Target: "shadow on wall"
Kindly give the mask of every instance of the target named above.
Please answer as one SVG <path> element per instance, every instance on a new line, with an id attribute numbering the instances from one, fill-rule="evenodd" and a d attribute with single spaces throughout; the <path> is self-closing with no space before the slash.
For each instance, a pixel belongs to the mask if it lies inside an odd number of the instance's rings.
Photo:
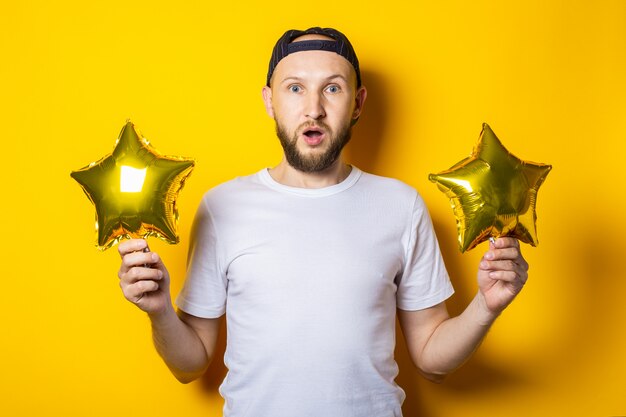
<path id="1" fill-rule="evenodd" d="M 352 140 L 345 150 L 345 160 L 365 171 L 375 174 L 378 154 L 385 136 L 388 104 L 388 98 L 385 94 L 384 81 L 382 77 L 375 73 L 367 71 L 362 71 L 363 84 L 367 87 L 368 94 L 363 111 L 357 123 L 354 127 Z"/>

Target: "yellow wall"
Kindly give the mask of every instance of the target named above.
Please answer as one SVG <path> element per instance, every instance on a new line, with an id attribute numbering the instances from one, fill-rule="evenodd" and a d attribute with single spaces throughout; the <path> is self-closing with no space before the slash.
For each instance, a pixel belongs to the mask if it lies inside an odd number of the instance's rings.
<path id="1" fill-rule="evenodd" d="M 410 367 L 402 346 L 397 350 L 402 372 L 398 381 L 407 389 L 406 416 L 610 416 L 626 414 L 626 274 L 624 270 L 624 158 L 626 145 L 626 1 L 435 2 L 431 1 L 322 1 L 298 4 L 283 0 L 271 2 L 93 2 L 11 2 L 0 10 L 0 139 L 3 147 L 1 216 L 3 261 L 0 358 L 0 414 L 10 416 L 167 416 L 219 416 L 222 405 L 215 388 L 223 369 L 216 365 L 213 376 L 187 386 L 176 383 L 152 349 L 147 318 L 122 298 L 116 275 L 119 259 L 115 249 L 101 253 L 94 248 L 93 207 L 68 173 L 110 152 L 120 129 L 129 117 L 161 153 L 195 157 L 199 163 L 179 198 L 181 244 L 173 246 L 152 239 L 149 244 L 167 260 L 176 293 L 182 284 L 188 232 L 196 205 L 206 189 L 225 180 L 277 163 L 281 152 L 259 97 L 272 45 L 287 27 L 335 26 L 347 33 L 356 47 L 370 95 L 348 156 L 353 163 L 374 173 L 397 177 L 418 188 L 428 203 L 457 292 L 450 309 L 458 313 L 475 292 L 475 269 L 485 245 L 462 256 L 457 249 L 454 219 L 447 200 L 426 177 L 451 165 L 469 153 L 486 121 L 509 149 L 520 158 L 554 165 L 538 196 L 538 248 L 523 247 L 532 269 L 526 289 L 495 326 L 477 355 L 442 386 L 423 382 Z"/>

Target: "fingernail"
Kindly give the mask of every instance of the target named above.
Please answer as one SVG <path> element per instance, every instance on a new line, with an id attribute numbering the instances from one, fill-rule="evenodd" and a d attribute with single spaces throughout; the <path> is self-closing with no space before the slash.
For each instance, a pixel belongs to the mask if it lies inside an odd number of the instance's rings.
<path id="1" fill-rule="evenodd" d="M 485 254 L 485 258 L 490 260 L 494 258 L 494 253 L 490 251 Z"/>
<path id="2" fill-rule="evenodd" d="M 158 257 L 157 254 L 153 253 L 151 254 L 151 258 L 153 262 L 157 262 L 158 261 Z"/>

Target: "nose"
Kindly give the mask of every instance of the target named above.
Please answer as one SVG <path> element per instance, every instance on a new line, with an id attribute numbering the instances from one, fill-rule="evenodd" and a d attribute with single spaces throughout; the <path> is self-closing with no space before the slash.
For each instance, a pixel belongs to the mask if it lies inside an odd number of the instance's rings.
<path id="1" fill-rule="evenodd" d="M 316 93 L 311 93 L 307 99 L 306 117 L 317 120 L 326 116 L 323 103 L 323 95 Z"/>

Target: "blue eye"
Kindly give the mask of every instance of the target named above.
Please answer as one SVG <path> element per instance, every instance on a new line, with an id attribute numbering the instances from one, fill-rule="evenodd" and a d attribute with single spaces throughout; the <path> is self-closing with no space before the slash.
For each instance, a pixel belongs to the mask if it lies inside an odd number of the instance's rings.
<path id="1" fill-rule="evenodd" d="M 288 88 L 290 92 L 297 93 L 301 91 L 301 87 L 297 85 L 292 85 L 288 87 Z"/>
<path id="2" fill-rule="evenodd" d="M 327 91 L 331 93 L 336 93 L 340 91 L 340 88 L 338 86 L 334 85 L 327 87 Z"/>

